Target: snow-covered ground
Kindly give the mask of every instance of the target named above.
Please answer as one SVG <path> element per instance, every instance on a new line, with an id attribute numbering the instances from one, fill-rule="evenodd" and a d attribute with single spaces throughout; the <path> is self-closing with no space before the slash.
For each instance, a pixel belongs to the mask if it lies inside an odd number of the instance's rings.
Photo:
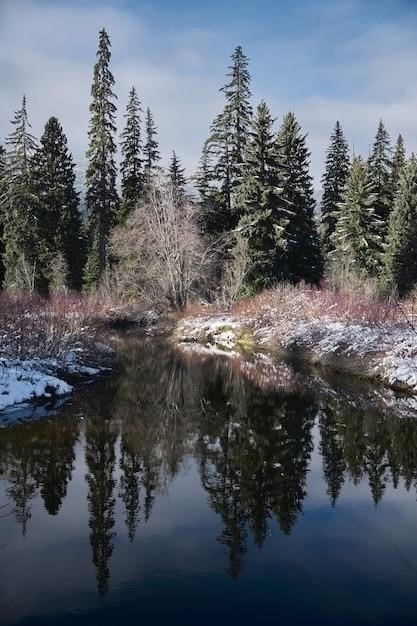
<path id="1" fill-rule="evenodd" d="M 186 318 L 179 323 L 176 333 L 178 342 L 194 342 L 220 350 L 233 351 L 239 347 L 239 338 L 244 333 L 251 332 L 256 346 L 267 351 L 297 354 L 308 361 L 337 370 L 357 374 L 365 378 L 379 380 L 388 387 L 417 395 L 417 333 L 409 325 L 396 323 L 375 325 L 327 319 L 308 321 L 284 319 L 278 315 L 272 323 L 265 324 L 262 319 L 245 316 L 229 316 L 224 314 L 204 317 Z"/>

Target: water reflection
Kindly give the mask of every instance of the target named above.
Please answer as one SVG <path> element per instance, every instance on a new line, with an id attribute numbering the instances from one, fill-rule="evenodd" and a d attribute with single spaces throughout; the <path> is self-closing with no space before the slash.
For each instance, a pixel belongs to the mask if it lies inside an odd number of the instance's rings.
<path id="1" fill-rule="evenodd" d="M 330 505 L 335 508 L 346 481 L 358 486 L 366 481 L 375 507 L 381 501 L 388 486 L 398 489 L 402 482 L 406 490 L 415 489 L 417 481 L 417 421 L 380 414 L 371 408 L 365 413 L 334 395 L 324 397 L 307 387 L 303 391 L 299 378 L 284 365 L 273 370 L 274 383 L 268 382 L 265 367 L 259 381 L 251 364 L 179 354 L 153 341 L 142 343 L 131 341 L 124 349 L 124 369 L 120 376 L 100 384 L 92 391 L 82 393 L 56 417 L 33 423 L 18 424 L 0 431 L 0 474 L 5 486 L 6 501 L 0 513 L 13 512 L 17 529 L 24 535 L 29 534 L 33 503 L 40 498 L 48 515 L 59 516 L 76 465 L 84 466 L 89 539 L 99 595 L 104 597 L 109 589 L 112 554 L 115 550 L 117 519 L 122 519 L 129 542 L 134 543 L 141 526 L 150 523 L 154 506 L 160 496 L 167 493 L 181 471 L 187 472 L 187 460 L 194 459 L 208 504 L 222 524 L 217 540 L 224 548 L 227 561 L 225 568 L 231 577 L 238 578 L 245 567 L 245 556 L 250 540 L 262 548 L 275 523 L 284 535 L 290 535 L 303 510 L 313 449 L 314 431 L 318 433 L 317 449 L 322 461 L 322 473 Z M 83 458 L 76 458 L 76 449 L 82 450 Z"/>

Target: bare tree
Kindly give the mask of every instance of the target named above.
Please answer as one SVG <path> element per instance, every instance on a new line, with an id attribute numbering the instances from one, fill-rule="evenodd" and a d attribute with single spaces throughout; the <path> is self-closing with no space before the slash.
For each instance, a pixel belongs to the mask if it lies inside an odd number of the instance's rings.
<path id="1" fill-rule="evenodd" d="M 115 230 L 112 239 L 113 252 L 119 262 L 117 273 L 122 284 L 123 292 L 128 296 L 140 296 L 154 305 L 168 305 L 175 308 L 184 308 L 191 296 L 206 291 L 210 276 L 210 269 L 218 250 L 216 243 L 206 241 L 202 235 L 198 226 L 198 207 L 186 198 L 179 196 L 166 176 L 161 176 L 151 188 L 146 199 L 140 203 L 129 217 L 125 226 Z"/>

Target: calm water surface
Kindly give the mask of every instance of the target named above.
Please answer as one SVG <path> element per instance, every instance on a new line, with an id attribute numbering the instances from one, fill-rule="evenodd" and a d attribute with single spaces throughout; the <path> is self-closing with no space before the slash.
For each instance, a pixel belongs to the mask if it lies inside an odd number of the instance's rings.
<path id="1" fill-rule="evenodd" d="M 151 624 L 187 625 L 230 624 L 353 624 L 404 625 L 417 623 L 417 421 L 356 409 L 336 394 L 323 396 L 296 383 L 285 366 L 270 374 L 231 362 L 176 354 L 154 341 L 133 340 L 125 346 L 122 374 L 78 393 L 53 416 L 0 428 L 0 623 L 36 625 Z"/>

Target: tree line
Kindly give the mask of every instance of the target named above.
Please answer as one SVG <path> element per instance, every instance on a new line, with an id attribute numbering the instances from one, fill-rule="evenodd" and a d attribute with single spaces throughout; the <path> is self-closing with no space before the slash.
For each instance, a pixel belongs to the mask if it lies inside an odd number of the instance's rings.
<path id="1" fill-rule="evenodd" d="M 168 171 L 162 174 L 156 124 L 149 107 L 143 116 L 142 104 L 134 85 L 129 92 L 124 128 L 120 137 L 120 168 L 116 163 L 117 141 L 115 80 L 110 67 L 112 45 L 105 29 L 99 32 L 99 42 L 91 89 L 90 116 L 85 184 L 85 206 L 82 210 L 75 178 L 75 165 L 62 127 L 56 117 L 49 118 L 39 143 L 31 133 L 25 96 L 12 121 L 13 129 L 0 149 L 0 281 L 5 290 L 36 290 L 42 293 L 67 289 L 96 290 L 110 272 L 126 276 L 132 268 L 143 289 L 147 290 L 155 275 L 173 274 L 171 282 L 157 292 L 173 306 L 183 306 L 191 293 L 215 293 L 228 282 L 234 297 L 253 293 L 281 281 L 320 284 L 326 271 L 341 269 L 377 281 L 382 291 L 407 294 L 417 281 L 417 160 L 413 154 L 408 160 L 401 134 L 393 150 L 387 130 L 381 120 L 368 159 L 351 154 L 340 123 L 336 122 L 327 152 L 320 207 L 316 206 L 306 137 L 293 112 L 285 114 L 278 128 L 264 100 L 252 111 L 251 82 L 247 57 L 240 46 L 234 50 L 223 91 L 226 104 L 211 125 L 195 175 L 186 180 L 184 166 L 174 150 Z M 150 205 L 155 220 L 142 229 Z M 140 252 L 131 232 L 141 233 Z M 170 232 L 189 233 L 181 240 Z M 148 271 L 157 255 L 161 262 Z M 205 278 L 210 271 L 211 287 Z"/>

